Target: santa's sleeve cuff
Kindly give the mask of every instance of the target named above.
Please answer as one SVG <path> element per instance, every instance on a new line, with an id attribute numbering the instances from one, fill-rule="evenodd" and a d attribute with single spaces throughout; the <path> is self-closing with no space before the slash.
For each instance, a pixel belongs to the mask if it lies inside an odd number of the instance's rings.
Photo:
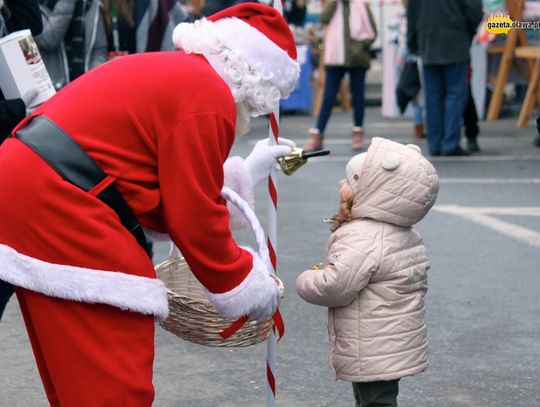
<path id="1" fill-rule="evenodd" d="M 238 318 L 242 316 L 250 315 L 254 309 L 260 308 L 262 304 L 267 304 L 269 298 L 279 297 L 280 291 L 274 279 L 270 276 L 268 268 L 258 254 L 252 249 L 248 247 L 241 247 L 253 255 L 253 268 L 241 283 L 230 291 L 218 294 L 212 293 L 205 289 L 208 299 L 220 314 L 226 317 L 233 318 Z"/>
<path id="2" fill-rule="evenodd" d="M 253 208 L 254 206 L 254 194 L 251 177 L 242 158 L 237 155 L 226 160 L 224 164 L 224 186 L 228 187 L 238 194 L 242 198 Z M 247 228 L 249 224 L 242 212 L 233 204 L 227 203 L 227 205 L 230 215 L 230 229 L 242 229 Z"/>

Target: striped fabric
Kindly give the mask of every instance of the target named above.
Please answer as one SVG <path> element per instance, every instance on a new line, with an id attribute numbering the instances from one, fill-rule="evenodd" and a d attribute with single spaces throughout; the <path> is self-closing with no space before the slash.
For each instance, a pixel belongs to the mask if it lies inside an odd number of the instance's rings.
<path id="1" fill-rule="evenodd" d="M 85 52 L 84 48 L 85 44 L 85 27 L 84 22 L 86 13 L 90 8 L 92 0 L 76 0 L 74 12 L 68 29 L 65 36 L 65 43 L 67 58 L 68 56 L 70 80 L 72 81 L 85 72 L 84 60 L 85 56 Z"/>
<path id="2" fill-rule="evenodd" d="M 5 22 L 5 21 L 2 15 L 0 13 L 0 38 L 5 36 L 7 33 L 7 28 Z"/>

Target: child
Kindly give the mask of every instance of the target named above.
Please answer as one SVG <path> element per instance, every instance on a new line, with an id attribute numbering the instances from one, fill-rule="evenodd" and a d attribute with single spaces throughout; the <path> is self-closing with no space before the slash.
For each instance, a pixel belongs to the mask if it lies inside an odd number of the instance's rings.
<path id="1" fill-rule="evenodd" d="M 340 210 L 332 219 L 332 234 L 327 244 L 324 264 L 301 273 L 296 282 L 296 288 L 300 296 L 309 303 L 329 307 L 328 326 L 331 356 L 331 368 L 336 379 L 352 382 L 356 406 L 397 406 L 398 382 L 400 378 L 422 372 L 427 368 L 427 341 L 424 317 L 424 297 L 427 287 L 428 256 L 420 235 L 411 227 L 424 217 L 435 202 L 438 191 L 438 176 L 432 164 L 422 156 L 416 145 L 404 145 L 381 138 L 373 138 L 368 151 L 353 157 L 346 166 L 346 178 L 340 182 Z"/>

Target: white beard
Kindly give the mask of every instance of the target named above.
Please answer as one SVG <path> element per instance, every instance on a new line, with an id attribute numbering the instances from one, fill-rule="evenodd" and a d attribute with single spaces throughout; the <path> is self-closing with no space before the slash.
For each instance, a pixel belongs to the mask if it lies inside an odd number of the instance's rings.
<path id="1" fill-rule="evenodd" d="M 237 139 L 243 136 L 249 132 L 250 128 L 250 115 L 248 110 L 243 103 L 237 103 L 237 111 L 235 129 L 235 138 Z"/>

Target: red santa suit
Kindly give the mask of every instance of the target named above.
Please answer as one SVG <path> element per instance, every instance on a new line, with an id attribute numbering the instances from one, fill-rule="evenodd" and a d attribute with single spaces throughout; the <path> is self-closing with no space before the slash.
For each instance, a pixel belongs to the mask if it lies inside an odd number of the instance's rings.
<path id="1" fill-rule="evenodd" d="M 229 58 L 223 58 L 223 50 L 236 50 L 235 41 L 229 42 L 224 32 L 233 32 L 232 38 L 255 32 L 266 54 L 270 49 L 272 75 L 263 74 L 283 98 L 291 91 L 298 76 L 294 40 L 285 22 L 272 8 L 253 3 L 246 3 L 226 10 L 199 24 L 223 39 L 216 53 L 207 49 L 137 54 L 121 58 L 97 67 L 64 88 L 19 125 L 20 129 L 35 116 L 43 115 L 54 122 L 77 142 L 108 176 L 89 193 L 66 181 L 30 148 L 15 138 L 7 139 L 0 148 L 0 278 L 15 285 L 40 372 L 51 405 L 68 406 L 146 406 L 152 403 L 153 319 L 165 319 L 168 312 L 166 291 L 162 282 L 157 279 L 150 259 L 131 234 L 120 222 L 116 213 L 95 196 L 113 181 L 144 228 L 168 234 L 184 255 L 193 272 L 206 288 L 210 299 L 222 314 L 233 316 L 258 314 L 280 295 L 263 261 L 252 249 L 237 247 L 229 228 L 229 213 L 220 193 L 224 183 L 223 165 L 234 141 L 238 105 L 250 116 L 265 113 L 268 103 L 257 99 L 242 77 L 231 76 Z M 247 44 L 240 44 L 233 58 L 242 57 L 252 73 L 260 69 L 260 62 Z M 192 25 L 186 25 L 175 33 L 175 42 L 180 46 L 183 29 L 192 30 Z"/>

